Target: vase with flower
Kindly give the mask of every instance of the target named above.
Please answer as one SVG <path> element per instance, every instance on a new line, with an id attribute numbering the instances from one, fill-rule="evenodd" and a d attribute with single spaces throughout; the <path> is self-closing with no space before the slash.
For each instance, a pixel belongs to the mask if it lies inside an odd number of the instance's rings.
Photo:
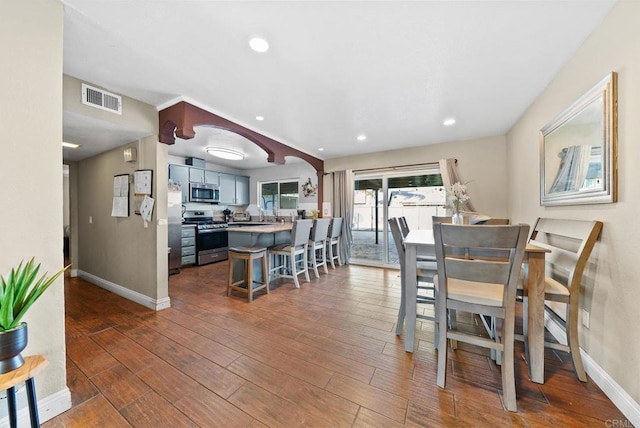
<path id="1" fill-rule="evenodd" d="M 449 188 L 447 193 L 448 205 L 452 210 L 452 224 L 463 224 L 463 215 L 461 211 L 462 204 L 471 198 L 466 194 L 467 189 L 466 185 L 459 182 L 456 182 Z"/>

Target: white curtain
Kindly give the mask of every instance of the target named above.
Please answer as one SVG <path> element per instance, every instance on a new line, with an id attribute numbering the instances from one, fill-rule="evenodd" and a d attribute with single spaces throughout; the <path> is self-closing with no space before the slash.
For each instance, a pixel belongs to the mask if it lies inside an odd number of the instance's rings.
<path id="1" fill-rule="evenodd" d="M 439 161 L 440 171 L 445 189 L 449 189 L 451 185 L 457 182 L 464 184 L 464 181 L 460 177 L 456 170 L 457 159 L 443 159 Z M 462 210 L 469 212 L 475 212 L 475 209 L 473 205 L 470 200 L 462 203 Z"/>
<path id="2" fill-rule="evenodd" d="M 343 217 L 341 241 L 340 256 L 343 263 L 348 264 L 351 256 L 352 232 L 353 203 L 354 189 L 354 185 L 353 174 L 351 170 L 345 170 L 343 171 L 337 171 L 332 173 L 333 189 L 333 199 L 332 201 L 333 217 Z"/>
<path id="3" fill-rule="evenodd" d="M 556 177 L 549 191 L 551 193 L 570 191 L 578 191 L 582 188 L 585 181 L 590 161 L 591 149 L 591 145 L 577 145 L 565 148 L 560 152 L 561 162 Z"/>

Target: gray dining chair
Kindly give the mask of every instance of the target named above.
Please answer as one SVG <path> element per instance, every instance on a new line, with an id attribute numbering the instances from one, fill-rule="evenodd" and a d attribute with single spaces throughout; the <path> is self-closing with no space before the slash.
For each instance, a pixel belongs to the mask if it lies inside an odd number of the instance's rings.
<path id="1" fill-rule="evenodd" d="M 488 348 L 502 354 L 502 388 L 505 405 L 509 411 L 517 411 L 514 366 L 514 334 L 516 291 L 529 230 L 529 225 L 499 226 L 473 225 L 454 225 L 435 222 L 433 229 L 438 272 L 434 280 L 436 296 L 438 366 L 437 371 L 437 383 L 439 387 L 445 388 L 447 361 L 447 339 Z M 486 316 L 497 320 L 496 334 L 494 338 L 480 336 L 449 325 L 446 314 L 450 310 L 463 311 Z M 473 256 L 466 256 L 471 248 L 477 250 Z"/>

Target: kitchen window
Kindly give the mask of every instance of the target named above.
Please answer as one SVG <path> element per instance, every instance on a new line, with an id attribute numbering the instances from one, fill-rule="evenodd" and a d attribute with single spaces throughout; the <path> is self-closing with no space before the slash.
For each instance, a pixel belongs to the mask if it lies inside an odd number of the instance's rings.
<path id="1" fill-rule="evenodd" d="M 298 208 L 299 192 L 299 180 L 283 180 L 276 181 L 259 183 L 259 192 L 258 199 L 260 202 L 260 208 L 265 211 L 276 215 L 280 209 L 294 210 Z"/>

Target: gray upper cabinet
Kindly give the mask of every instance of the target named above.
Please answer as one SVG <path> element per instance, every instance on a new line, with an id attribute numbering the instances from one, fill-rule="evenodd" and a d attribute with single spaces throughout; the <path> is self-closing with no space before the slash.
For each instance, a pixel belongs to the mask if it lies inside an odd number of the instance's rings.
<path id="1" fill-rule="evenodd" d="M 231 174 L 221 173 L 219 174 L 220 184 L 220 204 L 225 205 L 249 205 L 249 176 L 238 176 Z"/>
<path id="2" fill-rule="evenodd" d="M 247 176 L 236 176 L 236 205 L 249 205 L 249 186 L 250 178 Z"/>
<path id="3" fill-rule="evenodd" d="M 207 184 L 212 184 L 219 185 L 219 173 L 215 171 L 205 170 L 204 173 L 204 182 Z"/>
<path id="4" fill-rule="evenodd" d="M 193 183 L 204 183 L 205 181 L 205 170 L 203 169 L 196 168 L 190 167 L 189 170 L 189 181 Z"/>
<path id="5" fill-rule="evenodd" d="M 173 164 L 169 164 L 169 177 L 175 184 L 180 184 L 182 192 L 182 203 L 188 202 L 189 190 L 189 167 L 181 165 Z"/>
<path id="6" fill-rule="evenodd" d="M 223 173 L 219 173 L 220 197 L 220 204 L 227 205 L 235 205 L 235 175 Z"/>

